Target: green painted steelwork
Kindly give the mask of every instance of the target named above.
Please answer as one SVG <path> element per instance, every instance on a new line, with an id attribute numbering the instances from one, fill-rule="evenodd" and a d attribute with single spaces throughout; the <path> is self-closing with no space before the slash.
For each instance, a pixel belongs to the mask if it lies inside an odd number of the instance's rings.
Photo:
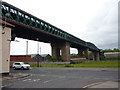
<path id="1" fill-rule="evenodd" d="M 77 43 L 86 47 L 90 48 L 94 50 L 99 51 L 99 50 L 94 44 L 86 42 L 66 32 L 46 22 L 30 14 L 26 13 L 26 12 L 15 7 L 5 2 L 1 2 L 2 4 L 2 9 L 1 7 L 2 13 L 2 18 L 13 21 L 14 22 L 15 22 L 31 27 L 36 29 L 41 30 L 48 33 L 55 35 L 70 41 L 73 42 Z"/>

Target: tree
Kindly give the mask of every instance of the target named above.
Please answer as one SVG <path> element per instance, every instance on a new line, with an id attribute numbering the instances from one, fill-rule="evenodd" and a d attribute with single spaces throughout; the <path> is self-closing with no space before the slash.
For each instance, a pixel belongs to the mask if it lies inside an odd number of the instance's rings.
<path id="1" fill-rule="evenodd" d="M 120 52 L 120 50 L 116 48 L 112 49 L 108 49 L 102 50 L 104 52 Z"/>

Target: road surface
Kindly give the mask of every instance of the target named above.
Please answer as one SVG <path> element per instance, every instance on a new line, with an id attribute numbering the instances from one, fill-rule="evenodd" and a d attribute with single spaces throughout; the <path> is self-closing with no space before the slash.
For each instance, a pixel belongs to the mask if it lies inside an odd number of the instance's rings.
<path id="1" fill-rule="evenodd" d="M 6 84 L 5 82 L 3 86 L 5 86 L 7 88 L 80 88 L 84 87 L 93 83 L 96 83 L 108 81 L 114 81 L 118 80 L 118 71 L 114 69 L 113 70 L 111 69 L 107 69 L 91 68 L 33 68 L 29 70 L 15 70 L 11 69 L 10 72 L 13 73 L 28 73 L 32 74 L 32 75 L 26 78 L 17 80 Z"/>

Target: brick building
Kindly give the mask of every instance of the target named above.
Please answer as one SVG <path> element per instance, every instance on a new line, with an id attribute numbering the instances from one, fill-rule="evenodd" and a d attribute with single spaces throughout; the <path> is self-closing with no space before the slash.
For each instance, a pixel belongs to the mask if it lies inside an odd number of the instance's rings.
<path id="1" fill-rule="evenodd" d="M 10 58 L 10 67 L 13 63 L 14 62 L 23 62 L 28 63 L 37 62 L 37 60 L 33 60 L 31 57 L 31 55 L 26 55 L 28 56 L 24 55 L 11 55 Z"/>
<path id="2" fill-rule="evenodd" d="M 33 63 L 37 63 L 39 59 L 39 62 L 47 60 L 52 57 L 48 54 L 32 54 L 30 55 L 11 55 L 10 58 L 10 67 L 13 63 L 14 62 L 21 62 L 30 63 L 28 64 Z"/>

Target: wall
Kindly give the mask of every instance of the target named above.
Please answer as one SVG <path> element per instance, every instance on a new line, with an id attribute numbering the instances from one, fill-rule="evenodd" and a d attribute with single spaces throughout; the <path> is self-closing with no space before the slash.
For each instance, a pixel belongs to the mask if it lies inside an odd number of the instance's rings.
<path id="1" fill-rule="evenodd" d="M 0 26 L 0 73 L 9 73 L 9 69 L 10 55 L 10 46 L 11 32 L 11 28 L 7 27 L 4 28 L 4 30 L 2 26 Z"/>
<path id="2" fill-rule="evenodd" d="M 120 57 L 120 52 L 108 52 L 104 53 L 105 58 L 116 58 Z"/>
<path id="3" fill-rule="evenodd" d="M 12 66 L 13 62 L 19 62 L 32 63 L 32 62 L 35 63 L 38 61 L 36 60 L 31 59 L 31 55 L 27 55 L 27 58 L 26 55 L 11 55 L 10 58 L 10 66 Z"/>

